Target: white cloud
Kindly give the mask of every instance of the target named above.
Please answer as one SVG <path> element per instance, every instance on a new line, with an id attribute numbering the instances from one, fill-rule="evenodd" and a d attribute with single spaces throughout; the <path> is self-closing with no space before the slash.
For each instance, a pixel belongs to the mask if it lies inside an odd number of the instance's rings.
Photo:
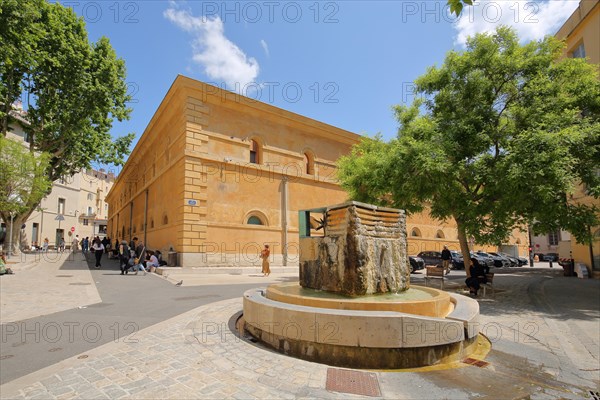
<path id="1" fill-rule="evenodd" d="M 464 46 L 468 37 L 478 33 L 494 31 L 500 25 L 506 25 L 515 28 L 521 40 L 526 41 L 541 39 L 548 34 L 553 35 L 575 10 L 578 6 L 580 0 L 519 1 L 498 1 L 482 0 L 475 2 L 472 6 L 465 6 L 463 13 L 454 26 L 457 31 L 456 43 Z"/>
<path id="2" fill-rule="evenodd" d="M 261 38 L 260 43 L 267 57 L 271 56 L 270 55 L 268 45 L 264 39 L 262 39 Z"/>
<path id="3" fill-rule="evenodd" d="M 259 73 L 259 63 L 253 58 L 248 56 L 234 43 L 225 36 L 223 23 L 219 16 L 209 18 L 205 17 L 195 17 L 188 11 L 181 10 L 171 7 L 164 12 L 165 17 L 179 27 L 194 36 L 192 44 L 193 54 L 192 59 L 197 63 L 203 66 L 205 74 L 211 79 L 224 81 L 230 89 L 234 89 L 244 86 L 249 83 L 254 82 Z"/>

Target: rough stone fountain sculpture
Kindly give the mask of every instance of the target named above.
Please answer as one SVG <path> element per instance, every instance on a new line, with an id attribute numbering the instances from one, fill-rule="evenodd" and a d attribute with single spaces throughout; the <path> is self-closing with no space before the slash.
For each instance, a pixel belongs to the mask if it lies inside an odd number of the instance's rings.
<path id="1" fill-rule="evenodd" d="M 479 346 L 478 325 L 479 307 L 477 302 L 464 296 L 426 287 L 410 287 L 410 271 L 407 253 L 405 215 L 403 211 L 353 202 L 309 210 L 299 211 L 300 249 L 299 282 L 271 284 L 266 288 L 249 290 L 244 295 L 243 315 L 239 325 L 260 343 L 287 355 L 331 365 L 358 368 L 409 368 L 454 361 L 470 355 Z"/>
<path id="2" fill-rule="evenodd" d="M 408 262 L 406 244 L 406 219 L 404 211 L 395 209 L 377 207 L 355 202 L 327 208 L 301 211 L 299 217 L 301 224 L 300 253 L 300 283 L 302 287 L 328 291 L 354 297 L 379 293 L 397 293 L 408 289 L 410 285 L 410 270 Z M 321 220 L 325 234 L 321 237 L 311 237 L 309 224 L 304 221 L 315 221 L 314 213 L 323 213 Z"/>

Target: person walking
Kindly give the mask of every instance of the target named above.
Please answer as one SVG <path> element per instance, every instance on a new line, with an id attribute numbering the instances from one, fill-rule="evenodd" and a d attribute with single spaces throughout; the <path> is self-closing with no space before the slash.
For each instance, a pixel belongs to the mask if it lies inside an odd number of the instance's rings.
<path id="1" fill-rule="evenodd" d="M 91 248 L 94 252 L 96 261 L 95 269 L 96 267 L 97 269 L 101 267 L 101 259 L 104 252 L 104 246 L 99 238 L 96 238 L 93 243 L 93 244 Z"/>
<path id="2" fill-rule="evenodd" d="M 139 262 L 143 265 L 145 265 L 146 259 L 146 251 L 145 246 L 142 240 L 136 241 L 137 245 L 135 251 L 136 256 L 139 260 Z"/>
<path id="3" fill-rule="evenodd" d="M 87 253 L 89 249 L 89 237 L 85 237 L 82 242 L 82 251 L 85 253 Z"/>
<path id="4" fill-rule="evenodd" d="M 118 253 L 119 263 L 121 272 L 121 276 L 127 273 L 129 266 L 129 260 L 131 256 L 130 250 L 126 240 L 123 240 L 119 246 L 118 249 Z"/>
<path id="5" fill-rule="evenodd" d="M 72 247 L 71 249 L 73 253 L 77 253 L 77 252 L 79 248 L 79 238 L 77 234 L 74 239 L 72 241 Z"/>
<path id="6" fill-rule="evenodd" d="M 269 246 L 270 245 L 266 244 L 260 254 L 260 256 L 262 259 L 262 270 L 263 276 L 269 276 L 271 272 L 270 269 L 269 261 L 270 251 Z"/>
<path id="7" fill-rule="evenodd" d="M 45 238 L 43 243 L 43 247 L 42 248 L 43 252 L 47 252 L 48 251 L 49 243 L 49 239 L 47 238 Z"/>
<path id="8" fill-rule="evenodd" d="M 442 264 L 445 274 L 448 274 L 450 271 L 450 267 L 451 253 L 446 245 L 444 245 L 443 248 L 442 253 L 441 251 Z"/>

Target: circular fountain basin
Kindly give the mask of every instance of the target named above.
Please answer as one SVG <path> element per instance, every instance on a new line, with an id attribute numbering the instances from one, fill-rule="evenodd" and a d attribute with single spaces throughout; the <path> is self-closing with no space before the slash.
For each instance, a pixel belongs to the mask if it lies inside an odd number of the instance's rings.
<path id="1" fill-rule="evenodd" d="M 262 343 L 282 353 L 307 360 L 338 366 L 358 368 L 411 368 L 437 364 L 463 358 L 472 353 L 479 333 L 479 304 L 474 300 L 464 296 L 424 287 L 413 287 L 405 293 L 351 298 L 324 292 L 301 288 L 298 283 L 274 284 L 267 288 L 249 290 L 244 295 L 243 325 L 246 331 Z"/>
<path id="2" fill-rule="evenodd" d="M 271 300 L 284 303 L 329 309 L 344 310 L 385 311 L 392 311 L 417 315 L 435 317 L 445 317 L 453 311 L 455 305 L 451 301 L 448 293 L 430 288 L 416 286 L 399 293 L 391 293 L 363 296 L 353 298 L 335 293 L 305 288 L 301 287 L 298 282 L 289 282 L 291 283 L 273 284 L 267 287 L 266 297 Z"/>

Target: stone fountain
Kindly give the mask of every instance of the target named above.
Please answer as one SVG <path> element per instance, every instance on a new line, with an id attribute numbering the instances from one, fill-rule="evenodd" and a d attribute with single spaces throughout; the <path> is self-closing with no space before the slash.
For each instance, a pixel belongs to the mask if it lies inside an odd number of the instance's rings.
<path id="1" fill-rule="evenodd" d="M 477 348 L 479 307 L 476 301 L 465 296 L 425 287 L 410 287 L 410 268 L 406 248 L 406 217 L 402 210 L 384 208 L 356 202 L 342 204 L 299 212 L 300 239 L 300 267 L 299 282 L 269 285 L 266 289 L 252 289 L 244 294 L 243 326 L 246 332 L 262 343 L 285 354 L 312 361 L 338 366 L 358 368 L 411 368 L 458 360 L 471 354 Z"/>

